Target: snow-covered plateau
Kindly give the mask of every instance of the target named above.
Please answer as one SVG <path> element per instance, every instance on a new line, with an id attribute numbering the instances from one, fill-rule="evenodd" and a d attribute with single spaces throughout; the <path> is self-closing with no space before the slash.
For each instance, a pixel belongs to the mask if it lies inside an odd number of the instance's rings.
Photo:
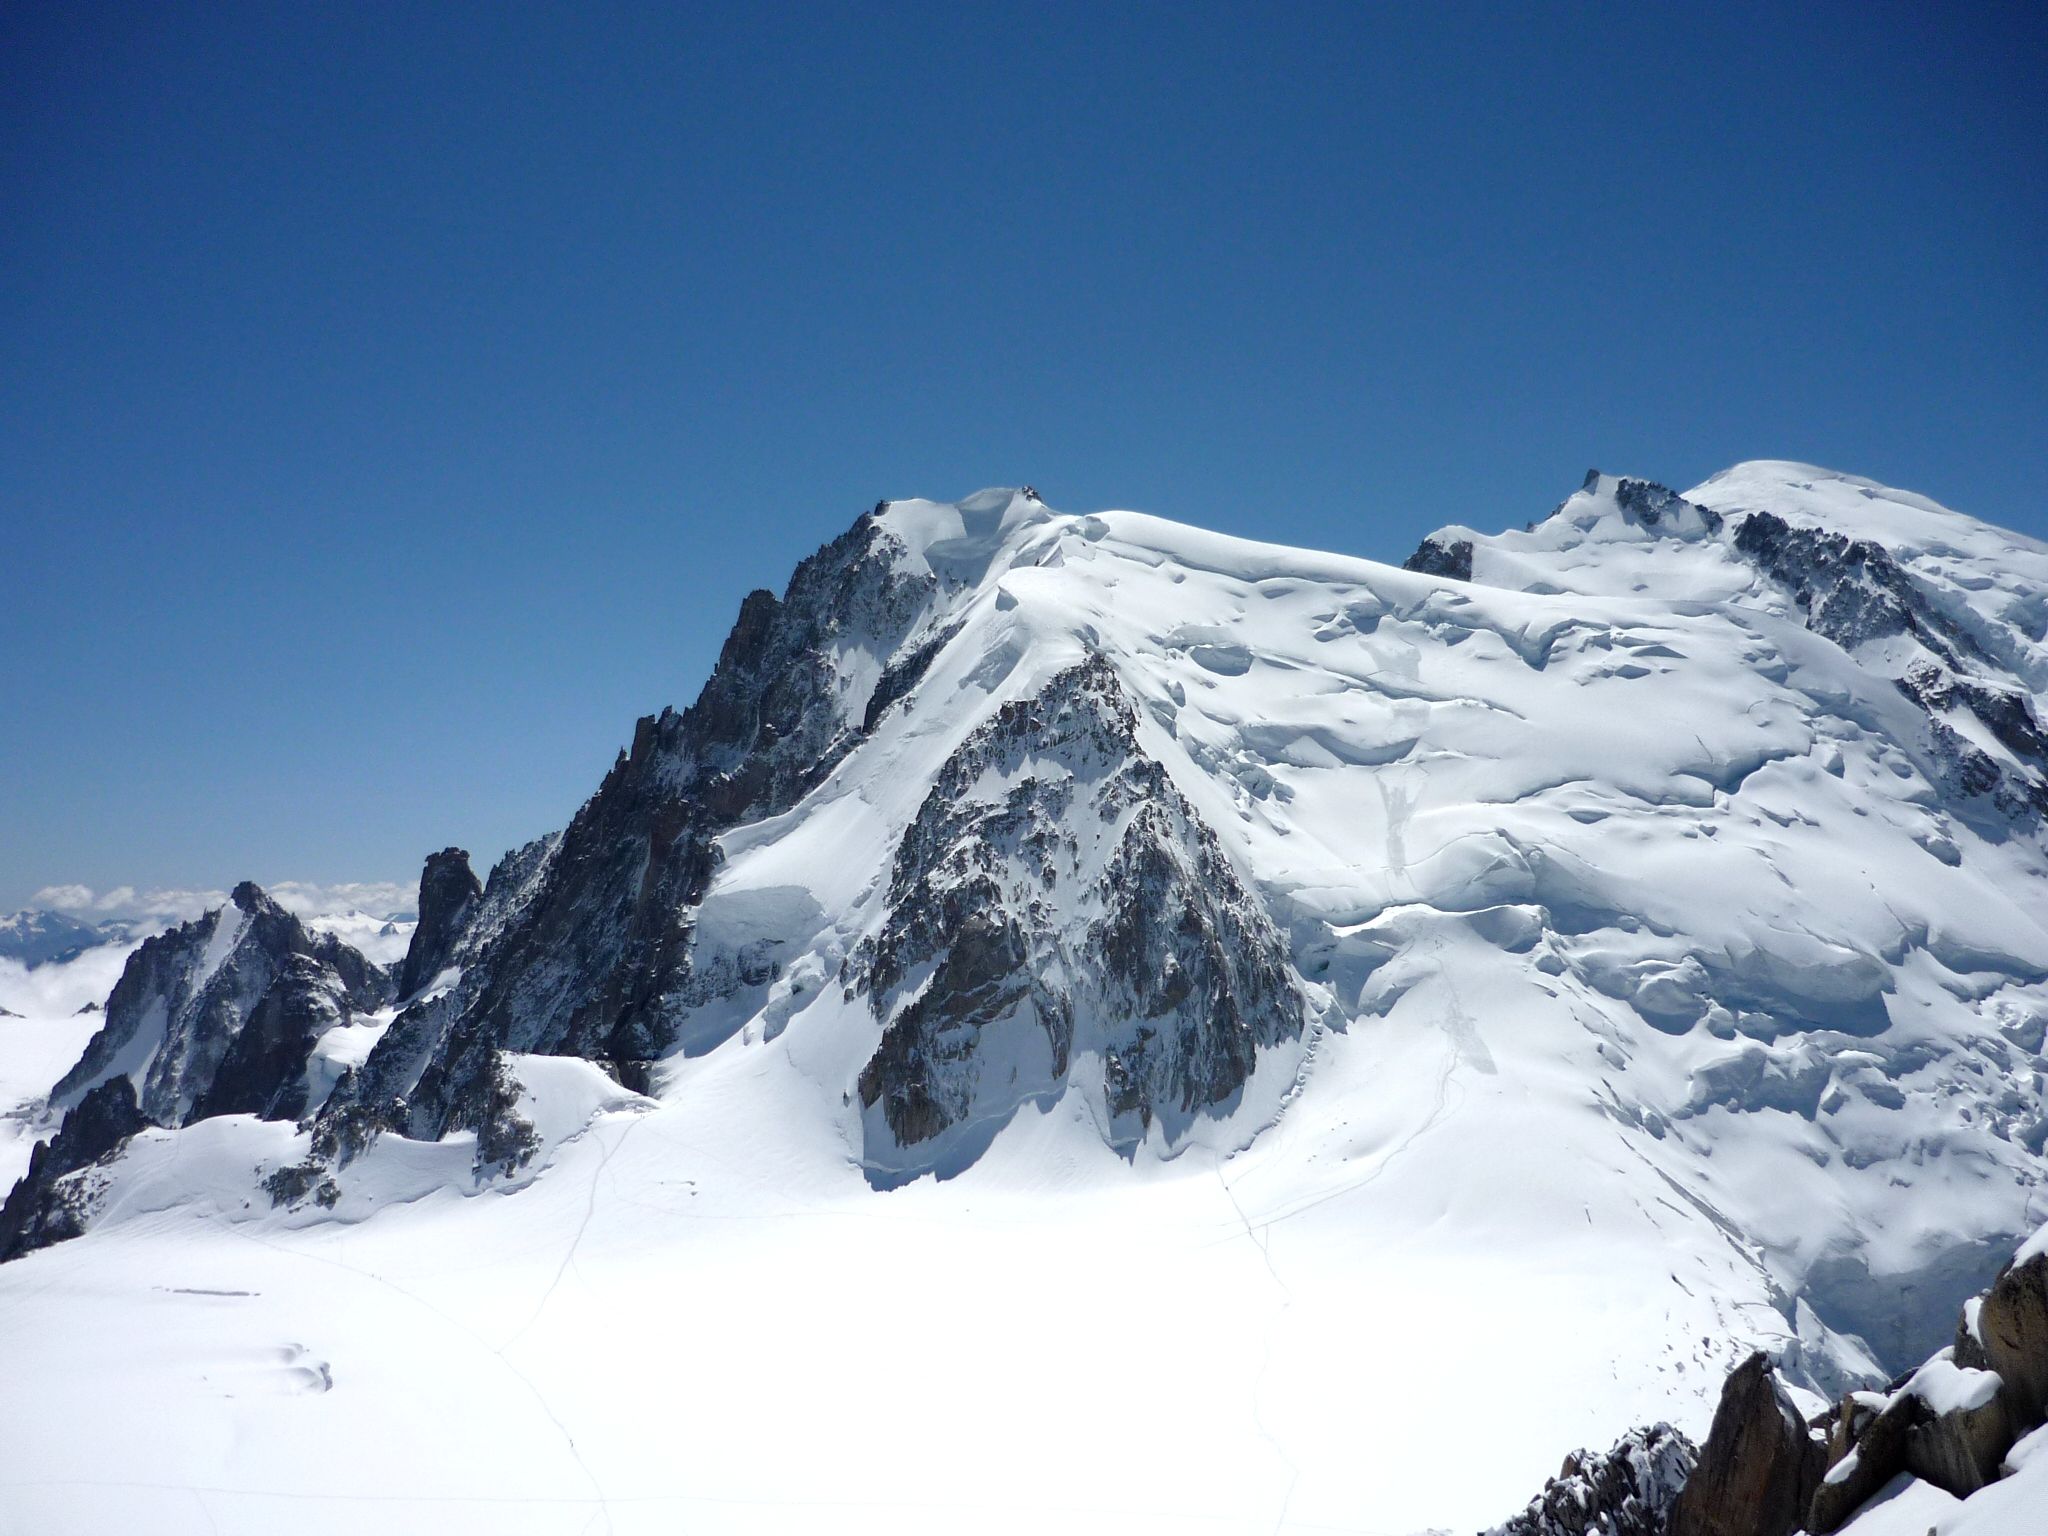
<path id="1" fill-rule="evenodd" d="M 0 1233 L 0 1530 L 215 1532 L 1411 1532 L 1489 1528 L 1523 1508 L 1568 1452 L 1664 1422 L 1703 1442 L 1734 1367 L 1793 1424 L 1864 1388 L 1975 1412 L 1990 1391 L 1935 1350 L 2043 1222 L 2048 950 L 2048 548 L 1906 493 L 1807 465 L 1761 461 L 1684 492 L 1601 474 L 1522 532 L 1441 531 L 1402 566 L 1237 540 L 1133 512 L 1062 515 L 1027 490 L 882 504 L 800 566 L 783 596 L 752 594 L 696 704 L 646 719 L 576 819 L 476 877 L 458 849 L 428 859 L 414 928 L 301 920 L 254 886 L 145 943 L 0 972 L 0 1178 L 19 1178 Z M 1984 1491 L 1962 1498 L 1902 1473 L 1848 1529 L 1860 1536 L 2048 1532 L 2048 1453 L 2037 1430 Z M 1642 1477 L 1671 1482 L 1676 1441 L 1631 1441 Z"/>

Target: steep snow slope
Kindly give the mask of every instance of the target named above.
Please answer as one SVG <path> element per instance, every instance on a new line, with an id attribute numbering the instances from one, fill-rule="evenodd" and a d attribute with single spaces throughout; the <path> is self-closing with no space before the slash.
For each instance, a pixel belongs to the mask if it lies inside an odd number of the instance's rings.
<path id="1" fill-rule="evenodd" d="M 314 1436 L 385 1525 L 423 1529 L 462 1507 L 545 1528 L 809 1530 L 820 1517 L 901 1528 L 1405 1530 L 1497 1520 L 1573 1445 L 1663 1417 L 1699 1433 L 1728 1365 L 1759 1343 L 1820 1392 L 1920 1356 L 2045 1206 L 2037 1185 L 2048 967 L 2036 756 L 2048 552 L 1911 497 L 1793 465 L 1737 468 L 1684 499 L 1603 476 L 1526 534 L 1444 533 L 1421 572 L 1229 539 L 1131 512 L 1063 517 L 1021 492 L 887 505 L 746 611 L 699 705 L 649 722 L 575 825 L 493 874 L 487 934 L 345 1076 L 315 1133 L 234 1116 L 140 1135 L 108 1169 L 94 1232 L 0 1271 L 0 1342 L 34 1387 L 0 1406 L 0 1465 L 47 1529 L 79 1528 L 193 1487 L 193 1526 L 262 1528 L 287 1498 L 333 1487 L 301 1449 Z M 322 1197 L 272 1206 L 255 1183 L 288 1172 Z M 86 1405 L 113 1433 L 83 1446 L 58 1425 Z M 1482 1464 L 1459 1442 L 1477 1402 L 1490 1426 Z"/>

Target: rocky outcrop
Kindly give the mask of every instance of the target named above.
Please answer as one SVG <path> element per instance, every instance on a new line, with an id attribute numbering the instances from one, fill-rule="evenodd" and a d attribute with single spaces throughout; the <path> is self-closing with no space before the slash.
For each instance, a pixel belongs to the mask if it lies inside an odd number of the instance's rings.
<path id="1" fill-rule="evenodd" d="M 1956 1365 L 1945 1351 L 1888 1394 L 1858 1393 L 1845 1398 L 1834 1412 L 1828 1447 L 1829 1467 L 1811 1502 L 1806 1525 L 1817 1536 L 1834 1531 L 1902 1471 L 1963 1498 L 1994 1482 L 2017 1435 L 1994 1372 Z"/>
<path id="2" fill-rule="evenodd" d="M 459 944 L 484 890 L 471 868 L 467 851 L 452 847 L 427 856 L 419 887 L 418 920 L 396 977 L 396 996 L 402 1001 L 411 999 L 452 965 Z"/>
<path id="3" fill-rule="evenodd" d="M 1960 797 L 1989 796 L 2008 814 L 2048 815 L 2048 740 L 2025 694 L 1969 675 L 1976 668 L 1995 674 L 1999 669 L 1967 629 L 1945 614 L 1883 545 L 1818 528 L 1795 526 L 1769 511 L 1748 514 L 1734 532 L 1734 547 L 1768 577 L 1789 591 L 1810 629 L 1851 652 L 1870 642 L 1906 636 L 1924 653 L 1904 667 L 1896 686 L 1926 712 L 1947 787 Z M 1965 712 L 2011 754 L 2002 764 L 1951 723 Z"/>
<path id="4" fill-rule="evenodd" d="M 104 1020 L 77 1062 L 54 1087 L 49 1101 L 67 1112 L 55 1139 L 37 1149 L 29 1171 L 10 1196 L 0 1226 L 0 1259 L 77 1235 L 90 1214 L 94 1185 L 84 1171 L 145 1125 L 177 1128 L 216 1116 L 243 1114 L 290 1121 L 308 1112 L 308 1064 L 322 1034 L 388 1001 L 391 983 L 385 972 L 334 936 L 309 930 L 252 883 L 244 882 L 223 907 L 146 941 L 130 957 L 106 1005 Z"/>
<path id="5" fill-rule="evenodd" d="M 1283 941 L 1206 826 L 1137 739 L 1137 711 L 1107 660 L 1098 655 L 1055 676 L 1035 695 L 1005 704 L 942 768 L 893 858 L 886 921 L 848 962 L 847 981 L 868 995 L 885 1032 L 857 1084 L 875 1136 L 909 1149 L 971 1122 L 988 1132 L 1021 1103 L 1063 1087 L 1075 1056 L 1085 1051 L 1101 1064 L 1100 1090 L 1118 1142 L 1136 1141 L 1159 1118 L 1173 1134 L 1194 1114 L 1228 1100 L 1248 1079 L 1259 1048 L 1302 1033 L 1305 1012 Z"/>
<path id="6" fill-rule="evenodd" d="M 1621 476 L 1616 482 L 1613 499 L 1627 517 L 1645 528 L 1657 528 L 1667 520 L 1691 514 L 1709 531 L 1718 531 L 1723 519 L 1712 510 L 1688 501 L 1670 488 L 1656 482 Z M 1599 473 L 1589 472 L 1586 489 L 1591 489 L 1598 483 Z"/>
<path id="7" fill-rule="evenodd" d="M 1952 666 L 1961 654 L 1977 650 L 1966 634 L 1929 604 L 1910 577 L 1884 547 L 1870 540 L 1853 538 L 1821 528 L 1795 526 L 1770 511 L 1758 511 L 1744 518 L 1735 531 L 1734 547 L 1768 577 L 1786 588 L 1805 615 L 1808 628 L 1848 650 L 1894 634 L 1910 634 Z"/>
<path id="8" fill-rule="evenodd" d="M 348 1021 L 356 1003 L 331 967 L 306 954 L 284 955 L 273 980 L 233 1036 L 188 1116 L 189 1122 L 228 1114 L 251 1114 L 263 1119 L 296 1120 L 309 1108 L 306 1068 L 315 1044 L 326 1031 Z"/>
<path id="9" fill-rule="evenodd" d="M 1845 1525 L 1866 1502 L 1903 1472 L 1965 1499 L 2004 1476 L 2006 1456 L 2020 1437 L 2048 1415 L 2048 1254 L 2007 1266 L 1984 1296 L 1965 1305 L 1954 1342 L 1886 1392 L 1850 1393 L 1830 1415 L 1826 1474 L 1813 1495 L 1806 1523 L 1813 1536 L 1825 1536 Z"/>
<path id="10" fill-rule="evenodd" d="M 1838 1406 L 1829 1440 L 1825 1474 L 1812 1495 L 1805 1523 L 1815 1536 L 1827 1536 L 1839 1527 L 1905 1467 L 1907 1436 L 1921 1419 L 1923 1405 L 1909 1398 L 1893 1407 L 1881 1394 L 1853 1394 Z"/>
<path id="11" fill-rule="evenodd" d="M 112 1077 L 85 1094 L 66 1114 L 55 1137 L 34 1147 L 28 1169 L 0 1207 L 0 1263 L 80 1234 L 95 1192 L 82 1173 L 116 1150 L 147 1123 L 138 1108 L 133 1083 L 126 1077 Z"/>
<path id="12" fill-rule="evenodd" d="M 131 957 L 107 1002 L 105 1021 L 76 1063 L 52 1090 L 51 1103 L 68 1107 L 114 1076 L 131 1078 L 142 1115 L 152 1124 L 175 1127 L 218 1113 L 255 1113 L 293 1119 L 305 1109 L 304 1073 L 313 1040 L 352 1012 L 378 1008 L 390 997 L 390 978 L 379 968 L 334 936 L 310 931 L 251 882 L 243 882 L 220 909 L 145 942 Z"/>
<path id="13" fill-rule="evenodd" d="M 440 960 L 465 972 L 455 987 L 416 998 L 396 1016 L 363 1066 L 346 1071 L 317 1113 L 314 1142 L 318 1156 L 345 1164 L 383 1130 L 434 1137 L 437 1125 L 462 1124 L 481 1133 L 494 1105 L 502 1101 L 495 1091 L 503 1073 L 496 1046 L 482 1026 L 465 1020 L 464 1005 L 475 989 L 469 972 L 524 909 L 547 876 L 561 839 L 551 834 L 505 855 L 495 867 Z M 504 1135 L 520 1134 L 508 1125 Z"/>
<path id="14" fill-rule="evenodd" d="M 1690 1439 L 1666 1423 L 1628 1432 L 1604 1455 L 1583 1449 L 1568 1454 L 1559 1472 L 1525 1511 L 1487 1532 L 1484 1536 L 1665 1536 L 1671 1507 L 1696 1465 L 1698 1453 Z"/>
<path id="15" fill-rule="evenodd" d="M 2001 1381 L 1994 1372 L 1960 1370 L 1944 1360 L 1926 1366 L 1896 1401 L 1914 1405 L 1905 1443 L 1904 1470 L 1964 1498 L 1997 1479 L 2004 1456 L 2018 1438 L 2000 1391 Z"/>
<path id="16" fill-rule="evenodd" d="M 2003 1269 L 1974 1311 L 1974 1324 L 1968 1311 L 1959 1331 L 1973 1331 L 1981 1346 L 1984 1365 L 1999 1375 L 2015 1435 L 2023 1433 L 2048 1419 L 2048 1250 Z"/>
<path id="17" fill-rule="evenodd" d="M 2048 1418 L 2048 1248 L 2007 1264 L 1985 1295 L 1965 1304 L 1953 1343 L 1883 1391 L 1854 1391 L 1810 1424 L 1802 1418 L 1764 1353 L 1751 1354 L 1727 1378 L 1708 1436 L 1663 1518 L 1645 1498 L 1625 1525 L 1613 1514 L 1616 1491 L 1635 1487 L 1610 1463 L 1651 1445 L 1664 1426 L 1627 1436 L 1603 1462 L 1577 1452 L 1526 1513 L 1489 1536 L 1580 1536 L 1586 1532 L 1659 1536 L 1828 1536 L 1850 1524 L 1869 1501 L 1902 1475 L 1920 1479 L 1964 1500 L 2013 1472 L 2009 1455 L 2018 1441 Z"/>
<path id="18" fill-rule="evenodd" d="M 1431 535 L 1422 541 L 1415 552 L 1402 563 L 1404 569 L 1422 574 L 1469 582 L 1472 578 L 1474 546 L 1470 540 L 1448 538 L 1442 535 Z"/>
<path id="19" fill-rule="evenodd" d="M 1825 1452 L 1785 1392 L 1767 1355 L 1753 1352 L 1728 1377 L 1697 1466 L 1673 1506 L 1669 1528 L 1671 1536 L 1789 1536 L 1802 1522 L 1825 1465 Z"/>

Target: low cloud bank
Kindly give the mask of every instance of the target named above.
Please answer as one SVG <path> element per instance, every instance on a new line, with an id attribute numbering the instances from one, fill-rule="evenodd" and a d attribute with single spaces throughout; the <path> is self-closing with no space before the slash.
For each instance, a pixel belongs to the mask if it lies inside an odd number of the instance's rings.
<path id="1" fill-rule="evenodd" d="M 227 902 L 228 894 L 225 890 L 147 889 L 124 885 L 102 892 L 81 884 L 61 884 L 42 888 L 30 899 L 30 906 L 64 912 L 88 921 L 117 920 L 163 926 L 192 919 Z M 358 911 L 380 918 L 397 915 L 411 917 L 416 903 L 415 884 L 383 881 L 324 884 L 314 882 L 282 881 L 263 886 L 274 901 L 303 918 L 327 917 Z"/>

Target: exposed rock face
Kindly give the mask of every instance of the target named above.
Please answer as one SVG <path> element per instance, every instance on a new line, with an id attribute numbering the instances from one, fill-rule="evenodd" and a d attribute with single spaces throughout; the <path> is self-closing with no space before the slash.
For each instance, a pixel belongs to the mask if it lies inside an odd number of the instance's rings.
<path id="1" fill-rule="evenodd" d="M 107 1004 L 106 1018 L 77 1063 L 52 1090 L 52 1104 L 76 1105 L 88 1091 L 117 1076 L 133 1079 L 141 1112 L 151 1124 L 174 1127 L 217 1113 L 244 1112 L 292 1119 L 304 1111 L 307 1053 L 317 1036 L 355 1010 L 372 1010 L 387 1000 L 391 983 L 384 972 L 334 936 L 309 931 L 252 883 L 244 882 L 221 909 L 145 942 L 130 959 Z"/>
<path id="2" fill-rule="evenodd" d="M 1787 1536 L 1801 1525 L 1822 1472 L 1826 1455 L 1778 1381 L 1768 1357 L 1758 1352 L 1748 1357 L 1727 1380 L 1696 1469 L 1672 1508 L 1670 1536 Z"/>
<path id="3" fill-rule="evenodd" d="M 1469 540 L 1456 540 L 1433 535 L 1424 539 L 1413 554 L 1403 562 L 1403 568 L 1415 572 L 1462 581 L 1471 581 L 1474 546 Z"/>
<path id="4" fill-rule="evenodd" d="M 2007 1265 L 1984 1296 L 1965 1304 L 1953 1343 L 1883 1391 L 1854 1391 L 1810 1425 L 1803 1421 L 1764 1354 L 1751 1354 L 1728 1378 L 1706 1442 L 1669 1507 L 1668 1525 L 1617 1524 L 1602 1480 L 1616 1475 L 1577 1452 L 1527 1512 L 1489 1536 L 1580 1536 L 1584 1532 L 1655 1531 L 1671 1536 L 1827 1536 L 1850 1523 L 1867 1502 L 1903 1473 L 1966 1500 L 2014 1470 L 2007 1453 L 2048 1415 L 2048 1250 Z M 1625 1439 L 1607 1460 L 1664 1429 L 1660 1426 Z"/>
<path id="5" fill-rule="evenodd" d="M 440 956 L 443 966 L 464 967 L 467 985 L 417 998 L 401 1011 L 362 1067 L 346 1072 L 318 1113 L 314 1145 L 321 1156 L 344 1163 L 385 1128 L 432 1138 L 438 1125 L 457 1123 L 480 1129 L 489 1113 L 500 1072 L 496 1045 L 480 1027 L 470 1025 L 458 1040 L 465 1000 L 475 992 L 467 973 L 531 899 L 549 871 L 560 837 L 549 835 L 502 857 Z"/>
<path id="6" fill-rule="evenodd" d="M 418 922 L 397 975 L 396 996 L 407 1001 L 434 981 L 453 962 L 456 950 L 484 890 L 471 868 L 467 851 L 451 847 L 427 856 L 419 887 Z"/>
<path id="7" fill-rule="evenodd" d="M 348 1021 L 356 1003 L 331 967 L 305 954 L 286 954 L 274 978 L 236 1032 L 188 1117 L 192 1121 L 230 1114 L 252 1114 L 265 1119 L 296 1120 L 308 1109 L 306 1067 L 316 1041 L 328 1030 Z"/>
<path id="8" fill-rule="evenodd" d="M 1098 656 L 1056 675 L 1036 696 L 1006 704 L 947 761 L 894 856 L 885 926 L 854 955 L 848 974 L 886 1025 L 881 1045 L 858 1078 L 861 1101 L 905 1148 L 972 1121 L 989 1132 L 1019 1103 L 1062 1087 L 1077 1051 L 1094 1052 L 1115 1140 L 1135 1141 L 1161 1116 L 1173 1132 L 1194 1113 L 1230 1098 L 1250 1075 L 1258 1048 L 1300 1034 L 1306 1018 L 1282 940 L 1203 822 L 1137 740 L 1137 712 L 1108 661 Z"/>
<path id="9" fill-rule="evenodd" d="M 408 1009 L 353 1078 L 337 1089 L 323 1118 L 326 1143 L 344 1154 L 383 1127 L 432 1138 L 459 1128 L 485 1130 L 500 1093 L 501 1051 L 577 1055 L 601 1062 L 635 1086 L 674 1040 L 678 1018 L 691 1002 L 693 917 L 716 867 L 715 837 L 728 827 L 785 810 L 827 776 L 867 727 L 869 696 L 856 692 L 847 654 L 894 657 L 922 612 L 937 580 L 905 564 L 898 539 L 871 513 L 799 566 L 782 598 L 757 590 L 746 599 L 710 679 L 693 706 L 640 720 L 631 745 L 559 839 L 502 879 L 496 870 L 480 906 L 489 907 L 502 882 L 508 894 L 474 946 L 477 958 L 452 996 Z M 894 688 L 908 687 L 931 659 L 928 644 L 899 662 Z"/>
<path id="10" fill-rule="evenodd" d="M 1771 512 L 1749 514 L 1736 529 L 1733 545 L 1766 575 L 1789 590 L 1812 630 L 1850 651 L 1899 636 L 1923 653 L 1907 664 L 1897 680 L 1899 689 L 1928 713 L 1936 751 L 1945 761 L 1948 787 L 1961 797 L 1990 796 L 2006 814 L 2048 814 L 2048 740 L 2026 695 L 1969 675 L 1973 667 L 1996 673 L 1997 667 L 1968 630 L 1943 611 L 1881 544 L 1821 529 L 1793 526 Z M 1989 732 L 2011 755 L 2003 765 L 1956 727 L 1962 713 Z"/>
<path id="11" fill-rule="evenodd" d="M 1996 1480 L 2006 1452 L 2017 1438 L 1994 1373 L 1983 1371 L 1960 1372 L 1947 1361 L 1933 1362 L 1919 1374 L 1924 1378 L 1931 1371 L 1956 1379 L 1939 1398 L 1932 1396 L 1933 1384 L 1922 1381 L 1900 1394 L 1899 1401 L 1917 1405 L 1907 1434 L 1904 1463 L 1907 1471 L 1963 1498 Z"/>
<path id="12" fill-rule="evenodd" d="M 2005 1267 L 1984 1296 L 1965 1305 L 1954 1343 L 1886 1393 L 1853 1393 L 1833 1413 L 1826 1476 L 1813 1495 L 1807 1524 L 1815 1536 L 1836 1531 L 1893 1478 L 1904 1471 L 1963 1499 L 1996 1481 L 2005 1471 L 2005 1457 L 2019 1438 L 2048 1415 L 2048 1252 Z"/>
<path id="13" fill-rule="evenodd" d="M 1821 529 L 1792 526 L 1774 512 L 1753 512 L 1736 528 L 1734 546 L 1764 572 L 1790 590 L 1813 630 L 1847 649 L 1891 635 L 1908 632 L 1953 665 L 1959 651 L 1974 650 L 1966 635 L 1934 610 L 1915 588 L 1910 577 L 1880 544 Z"/>
<path id="14" fill-rule="evenodd" d="M 1581 1449 L 1567 1456 L 1560 1471 L 1525 1511 L 1490 1531 L 1485 1536 L 1664 1536 L 1673 1504 L 1697 1463 L 1698 1451 L 1686 1436 L 1665 1423 L 1629 1432 L 1604 1455 Z"/>
<path id="15" fill-rule="evenodd" d="M 147 1123 L 138 1109 L 133 1085 L 126 1076 L 110 1078 L 84 1095 L 67 1113 L 55 1137 L 34 1147 L 27 1173 L 16 1183 L 0 1210 L 0 1263 L 80 1234 L 94 1194 L 89 1184 L 75 1176 L 118 1148 Z"/>
<path id="16" fill-rule="evenodd" d="M 1976 1332 L 1982 1345 L 1985 1364 L 2001 1378 L 2015 1436 L 2048 1419 L 2048 1251 L 2003 1269 L 1985 1296 L 1975 1314 Z"/>
<path id="17" fill-rule="evenodd" d="M 1822 1480 L 1814 1489 L 1805 1523 L 1814 1536 L 1828 1536 L 1905 1467 L 1908 1435 L 1925 1417 L 1925 1406 L 1911 1397 L 1891 1405 L 1879 1394 L 1854 1394 L 1840 1406 L 1828 1449 L 1829 1464 Z"/>
<path id="18" fill-rule="evenodd" d="M 1690 502 L 1668 487 L 1652 481 L 1623 477 L 1617 480 L 1614 495 L 1617 504 L 1627 516 L 1643 526 L 1654 528 L 1666 521 L 1667 517 L 1677 519 L 1689 514 L 1697 519 L 1710 531 L 1718 530 L 1722 521 L 1718 513 Z M 1598 471 L 1588 475 L 1587 488 L 1597 484 Z"/>

